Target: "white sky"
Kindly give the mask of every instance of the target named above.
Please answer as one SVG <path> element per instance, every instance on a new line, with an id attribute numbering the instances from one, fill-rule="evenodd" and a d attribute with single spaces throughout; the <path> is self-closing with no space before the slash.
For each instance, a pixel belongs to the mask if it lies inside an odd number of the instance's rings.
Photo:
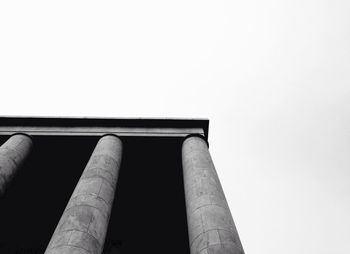
<path id="1" fill-rule="evenodd" d="M 87 1 L 55 1 L 0 1 L 0 115 L 144 117 L 206 117 L 210 119 L 210 149 L 244 247 L 247 254 L 350 254 L 350 0 L 307 0 L 185 1 Z"/>

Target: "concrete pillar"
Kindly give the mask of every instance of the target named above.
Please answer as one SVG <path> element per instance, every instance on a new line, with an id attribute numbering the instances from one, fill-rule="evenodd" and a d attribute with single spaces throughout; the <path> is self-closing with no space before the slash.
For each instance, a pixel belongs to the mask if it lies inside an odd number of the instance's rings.
<path id="1" fill-rule="evenodd" d="M 182 148 L 182 157 L 187 218 L 191 254 L 243 254 L 244 252 L 236 229 L 226 200 L 208 149 L 207 143 L 202 137 L 196 136 L 190 136 L 185 139 Z"/>
<path id="2" fill-rule="evenodd" d="M 106 135 L 99 140 L 95 149 L 70 199 L 47 248 L 45 254 L 98 254 L 102 253 L 110 215 L 114 198 L 114 196 L 122 155 L 122 142 L 118 137 L 111 135 Z"/>
<path id="3" fill-rule="evenodd" d="M 15 134 L 8 139 L 0 148 L 0 196 L 5 192 L 6 187 L 10 182 L 27 157 L 31 151 L 32 145 L 32 139 L 28 136 L 24 134 Z"/>

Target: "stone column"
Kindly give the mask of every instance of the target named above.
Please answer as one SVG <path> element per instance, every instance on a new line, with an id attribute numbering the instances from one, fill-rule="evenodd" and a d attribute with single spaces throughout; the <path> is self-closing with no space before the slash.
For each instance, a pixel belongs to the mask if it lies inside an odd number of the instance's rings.
<path id="1" fill-rule="evenodd" d="M 50 254 L 98 254 L 102 253 L 112 207 L 114 196 L 122 155 L 122 142 L 118 137 L 111 135 L 106 135 L 100 139 L 74 191 L 58 224 L 45 253 Z"/>
<path id="2" fill-rule="evenodd" d="M 187 218 L 191 254 L 243 254 L 244 252 L 236 229 L 226 200 L 220 183 L 205 140 L 200 136 L 191 135 L 186 138 L 182 147 L 182 157 Z"/>
<path id="3" fill-rule="evenodd" d="M 10 182 L 29 154 L 31 150 L 33 144 L 32 140 L 29 135 L 23 134 L 15 134 L 8 139 L 0 148 L 0 196 L 5 192 L 6 187 Z"/>

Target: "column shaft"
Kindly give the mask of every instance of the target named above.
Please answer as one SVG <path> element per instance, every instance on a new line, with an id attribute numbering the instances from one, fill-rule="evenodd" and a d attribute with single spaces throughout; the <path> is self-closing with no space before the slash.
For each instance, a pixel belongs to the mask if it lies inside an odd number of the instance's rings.
<path id="1" fill-rule="evenodd" d="M 29 154 L 31 150 L 32 146 L 32 140 L 29 136 L 22 134 L 15 134 L 8 139 L 0 148 L 0 195 L 4 193 L 6 187 L 10 182 Z"/>
<path id="2" fill-rule="evenodd" d="M 209 152 L 207 144 L 201 137 L 191 136 L 184 140 L 182 151 L 182 156 L 187 217 L 191 254 L 243 254 L 244 252 L 225 197 Z"/>
<path id="3" fill-rule="evenodd" d="M 117 136 L 107 135 L 100 139 L 74 191 L 58 224 L 45 253 L 48 254 L 98 254 L 102 253 L 104 243 L 107 231 L 109 219 L 112 207 L 117 180 L 121 161 L 122 151 L 122 142 Z"/>

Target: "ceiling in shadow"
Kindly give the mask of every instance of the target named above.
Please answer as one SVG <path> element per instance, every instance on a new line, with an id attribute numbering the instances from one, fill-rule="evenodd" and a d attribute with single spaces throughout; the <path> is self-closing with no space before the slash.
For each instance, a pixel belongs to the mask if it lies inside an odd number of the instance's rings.
<path id="1" fill-rule="evenodd" d="M 116 253 L 130 254 L 143 252 L 156 253 L 189 253 L 186 216 L 182 175 L 181 154 L 182 138 L 123 137 L 123 158 L 116 191 L 115 198 L 105 243 L 104 254 Z M 45 249 L 86 164 L 98 140 L 98 137 L 35 137 L 32 153 L 18 173 L 0 201 L 0 253 L 19 254 L 29 254 L 44 253 Z M 1 145 L 8 137 L 0 136 Z"/>

